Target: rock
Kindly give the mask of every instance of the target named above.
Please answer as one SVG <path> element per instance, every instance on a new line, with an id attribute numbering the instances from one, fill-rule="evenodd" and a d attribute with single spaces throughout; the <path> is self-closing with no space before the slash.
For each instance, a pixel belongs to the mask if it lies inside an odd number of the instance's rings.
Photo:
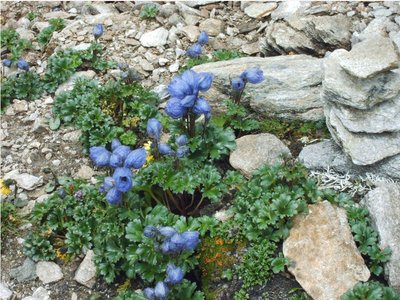
<path id="1" fill-rule="evenodd" d="M 261 134 L 244 136 L 236 140 L 237 147 L 230 155 L 229 161 L 233 168 L 240 171 L 245 177 L 250 177 L 256 170 L 265 165 L 273 165 L 283 163 L 283 156 L 290 156 L 290 151 L 276 136 L 266 133 Z"/>
<path id="2" fill-rule="evenodd" d="M 35 133 L 43 133 L 48 131 L 48 124 L 44 118 L 40 117 L 39 117 L 34 120 L 34 125 L 33 123 L 32 129 L 31 131 Z"/>
<path id="3" fill-rule="evenodd" d="M 2 300 L 6 300 L 10 299 L 13 293 L 4 283 L 0 282 L 0 299 Z"/>
<path id="4" fill-rule="evenodd" d="M 23 28 L 28 29 L 31 23 L 26 17 L 21 17 L 18 21 L 18 23 L 17 21 L 18 26 Z"/>
<path id="5" fill-rule="evenodd" d="M 25 39 L 29 41 L 32 41 L 34 39 L 35 35 L 33 31 L 27 29 L 20 27 L 22 28 L 17 28 L 16 31 L 19 34 L 20 38 Z"/>
<path id="6" fill-rule="evenodd" d="M 74 142 L 78 142 L 80 138 L 81 134 L 81 131 L 79 130 L 74 130 L 76 131 L 69 132 L 63 135 L 62 140 L 65 141 Z"/>
<path id="7" fill-rule="evenodd" d="M 81 284 L 84 285 L 89 288 L 92 288 L 95 283 L 96 279 L 96 267 L 93 260 L 94 256 L 94 252 L 91 250 L 89 250 L 86 255 L 84 259 L 76 271 L 74 279 Z"/>
<path id="8" fill-rule="evenodd" d="M 298 159 L 301 162 L 309 169 L 314 170 L 325 170 L 329 168 L 341 173 L 349 173 L 353 175 L 359 175 L 364 176 L 368 173 L 376 175 L 380 177 L 391 178 L 396 180 L 400 180 L 400 155 L 394 156 L 384 160 L 376 164 L 368 166 L 359 166 L 352 163 L 351 159 L 348 158 L 337 144 L 332 140 L 325 141 L 310 145 L 305 146 L 300 153 Z"/>
<path id="9" fill-rule="evenodd" d="M 309 205 L 309 215 L 302 214 L 295 217 L 289 236 L 283 243 L 283 251 L 284 255 L 290 262 L 288 269 L 295 277 L 305 291 L 315 300 L 339 300 L 341 295 L 360 281 L 366 281 L 370 278 L 370 273 L 361 256 L 356 246 L 347 221 L 346 211 L 342 208 L 334 206 L 327 201 L 323 201 L 322 203 Z"/>
<path id="10" fill-rule="evenodd" d="M 255 43 L 246 44 L 241 47 L 243 53 L 250 55 L 252 55 L 260 52 L 260 49 L 259 42 L 253 42 Z"/>
<path id="11" fill-rule="evenodd" d="M 86 179 L 90 179 L 95 174 L 93 169 L 91 167 L 84 165 L 82 165 L 78 171 L 74 176 L 74 178 Z"/>
<path id="12" fill-rule="evenodd" d="M 279 2 L 279 6 L 271 13 L 271 17 L 273 20 L 284 19 L 288 18 L 293 15 L 300 12 L 305 10 L 306 8 L 310 7 L 311 3 L 303 1 L 295 0 L 291 1 L 285 1 Z"/>
<path id="13" fill-rule="evenodd" d="M 341 104 L 364 110 L 368 109 L 379 103 L 398 97 L 400 89 L 400 71 L 396 70 L 380 73 L 371 78 L 363 79 L 356 78 L 348 74 L 340 65 L 341 56 L 347 54 L 347 50 L 339 49 L 331 53 L 324 61 L 324 70 L 325 70 L 323 82 L 322 97 L 323 100 Z"/>
<path id="14" fill-rule="evenodd" d="M 355 165 L 370 165 L 392 156 L 396 155 L 400 153 L 400 131 L 391 133 L 373 134 L 354 133 L 347 130 L 335 114 L 329 108 L 329 106 L 325 106 L 325 114 L 329 130 L 335 140 L 342 148 L 345 153 L 349 155 Z"/>
<path id="15" fill-rule="evenodd" d="M 170 3 L 166 3 L 166 4 L 161 5 L 159 9 L 159 15 L 165 18 L 169 18 L 171 16 L 175 13 L 178 12 L 178 9 L 176 5 Z"/>
<path id="16" fill-rule="evenodd" d="M 381 249 L 388 247 L 392 250 L 392 253 L 390 259 L 385 266 L 385 275 L 390 286 L 400 292 L 400 217 L 400 185 L 391 183 L 382 184 L 367 194 L 363 200 L 370 214 L 373 224 L 379 235 L 380 245 Z"/>
<path id="17" fill-rule="evenodd" d="M 260 113 L 274 114 L 278 117 L 286 119 L 311 120 L 318 120 L 323 119 L 323 105 L 320 98 L 321 84 L 323 77 L 322 60 L 314 57 L 303 55 L 293 55 L 289 56 L 267 57 L 264 58 L 256 57 L 248 57 L 219 62 L 198 65 L 193 68 L 196 72 L 210 72 L 215 76 L 212 87 L 205 95 L 207 100 L 228 98 L 230 97 L 223 93 L 230 79 L 240 75 L 246 69 L 259 66 L 263 71 L 265 76 L 265 80 L 259 84 L 255 85 L 249 84 L 246 89 L 246 93 L 250 99 L 250 104 L 253 109 Z"/>
<path id="18" fill-rule="evenodd" d="M 98 14 L 118 14 L 118 10 L 111 5 L 109 4 L 99 2 L 95 3 L 97 2 L 88 4 L 90 8 L 89 9 L 90 13 L 95 15 Z"/>
<path id="19" fill-rule="evenodd" d="M 15 113 L 23 112 L 27 112 L 28 110 L 28 102 L 24 100 L 19 100 L 15 99 L 13 102 L 13 109 Z"/>
<path id="20" fill-rule="evenodd" d="M 375 18 L 382 17 L 387 17 L 393 14 L 393 11 L 391 9 L 387 9 L 383 8 L 382 9 L 378 9 L 373 11 L 372 14 L 373 14 Z"/>
<path id="21" fill-rule="evenodd" d="M 14 170 L 4 175 L 4 180 L 11 179 L 15 180 L 17 183 L 18 187 L 23 189 L 26 190 L 33 190 L 37 187 L 43 184 L 43 178 L 34 176 L 27 173 L 19 174 L 18 170 Z"/>
<path id="22" fill-rule="evenodd" d="M 188 25 L 190 26 L 185 26 L 181 28 L 178 32 L 178 33 L 181 32 L 186 36 L 187 36 L 191 43 L 192 41 L 192 43 L 196 42 L 200 34 L 200 31 L 198 27 L 193 25 Z"/>
<path id="23" fill-rule="evenodd" d="M 368 110 L 362 110 L 353 108 L 349 106 L 331 104 L 326 103 L 332 113 L 336 116 L 347 130 L 356 133 L 379 133 L 400 131 L 400 97 L 398 97 L 393 100 L 386 101 L 376 105 Z"/>
<path id="24" fill-rule="evenodd" d="M 216 36 L 219 34 L 224 32 L 224 30 L 225 26 L 223 21 L 218 19 L 207 19 L 203 21 L 202 21 L 199 26 L 200 31 L 204 31 L 206 32 L 211 36 Z"/>
<path id="25" fill-rule="evenodd" d="M 81 43 L 77 45 L 73 47 L 72 46 L 72 50 L 77 51 L 84 51 L 90 48 L 91 44 L 89 43 Z"/>
<path id="26" fill-rule="evenodd" d="M 40 22 L 39 21 L 35 22 L 32 26 L 32 29 L 36 29 L 40 32 L 41 31 L 45 28 L 50 26 L 49 22 Z"/>
<path id="27" fill-rule="evenodd" d="M 82 78 L 93 79 L 96 75 L 96 74 L 93 70 L 89 70 L 87 71 L 81 71 L 77 72 L 73 75 L 72 75 L 68 81 L 60 85 L 57 89 L 55 93 L 56 97 L 57 96 L 63 92 L 68 91 L 73 89 L 75 81 L 78 78 Z"/>
<path id="28" fill-rule="evenodd" d="M 53 12 L 45 13 L 43 16 L 45 20 L 47 20 L 59 18 L 64 19 L 68 19 L 74 16 L 64 11 L 51 11 Z"/>
<path id="29" fill-rule="evenodd" d="M 221 1 L 211 0 L 199 0 L 195 1 L 191 0 L 192 1 L 181 1 L 181 2 L 190 7 L 196 7 L 205 5 L 214 3 L 218 3 Z"/>
<path id="30" fill-rule="evenodd" d="M 340 57 L 340 66 L 351 75 L 358 78 L 369 78 L 381 72 L 393 69 L 398 67 L 399 59 L 393 44 L 389 38 L 378 36 L 368 39 L 354 45 L 351 51 L 343 53 Z"/>
<path id="31" fill-rule="evenodd" d="M 119 1 L 114 3 L 115 7 L 121 12 L 126 12 L 133 11 L 133 7 L 134 7 L 133 3 L 126 1 Z"/>
<path id="32" fill-rule="evenodd" d="M 162 27 L 161 27 L 149 32 L 144 33 L 141 37 L 140 40 L 141 45 L 145 47 L 156 47 L 165 45 L 167 42 L 168 34 L 168 30 L 167 30 Z"/>
<path id="33" fill-rule="evenodd" d="M 380 18 L 376 18 L 372 20 L 364 30 L 359 34 L 358 39 L 361 41 L 377 36 L 386 36 L 386 25 L 387 27 L 389 21 L 387 18 L 381 17 Z"/>
<path id="34" fill-rule="evenodd" d="M 271 14 L 271 13 L 277 6 L 277 4 L 273 2 L 269 3 L 255 2 L 245 8 L 244 11 L 249 17 L 254 18 L 261 18 L 266 17 Z"/>
<path id="35" fill-rule="evenodd" d="M 390 38 L 397 48 L 397 52 L 400 52 L 400 32 L 396 32 L 392 31 L 389 34 L 389 36 Z"/>
<path id="36" fill-rule="evenodd" d="M 178 71 L 179 69 L 179 62 L 177 59 L 175 62 L 168 67 L 168 70 L 172 73 L 174 73 Z"/>
<path id="37" fill-rule="evenodd" d="M 55 263 L 54 262 L 40 261 L 37 264 L 36 269 L 36 273 L 40 280 L 45 284 L 46 284 L 59 281 L 63 278 L 63 274 L 60 267 Z"/>

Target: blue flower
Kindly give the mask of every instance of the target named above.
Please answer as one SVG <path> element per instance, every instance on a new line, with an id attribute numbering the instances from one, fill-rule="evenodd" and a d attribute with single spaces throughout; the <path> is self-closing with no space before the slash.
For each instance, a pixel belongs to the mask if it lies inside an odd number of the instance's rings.
<path id="1" fill-rule="evenodd" d="M 185 108 L 190 108 L 194 106 L 192 105 L 194 105 L 197 98 L 196 95 L 188 95 L 184 97 L 180 102 L 181 105 Z"/>
<path id="2" fill-rule="evenodd" d="M 149 225 L 145 227 L 144 232 L 145 233 L 143 233 L 145 237 L 151 238 L 155 238 L 159 233 L 158 229 L 154 226 L 153 225 Z"/>
<path id="3" fill-rule="evenodd" d="M 122 157 L 122 158 L 124 161 L 131 152 L 131 148 L 129 146 L 121 145 L 122 146 L 118 146 L 114 151 L 113 149 L 113 154 L 116 154 Z"/>
<path id="4" fill-rule="evenodd" d="M 239 91 L 243 90 L 244 86 L 245 86 L 245 84 L 243 80 L 244 79 L 239 78 L 235 78 L 231 80 L 231 86 L 233 90 Z"/>
<path id="5" fill-rule="evenodd" d="M 12 61 L 8 59 L 4 59 L 2 62 L 4 66 L 9 67 L 11 66 L 12 62 Z"/>
<path id="6" fill-rule="evenodd" d="M 182 158 L 183 157 L 189 152 L 189 148 L 186 146 L 181 146 L 176 150 L 176 154 L 178 158 Z"/>
<path id="7" fill-rule="evenodd" d="M 196 43 L 197 44 L 194 44 L 190 47 L 188 48 L 186 52 L 189 57 L 191 58 L 195 58 L 199 57 L 202 53 L 202 49 L 200 44 Z"/>
<path id="8" fill-rule="evenodd" d="M 247 70 L 243 72 L 240 76 L 244 81 L 247 81 L 253 84 L 257 84 L 263 81 L 264 79 L 263 71 L 258 67 L 256 68 L 252 68 Z"/>
<path id="9" fill-rule="evenodd" d="M 110 157 L 110 160 L 109 165 L 114 168 L 122 167 L 123 165 L 124 160 L 119 154 L 113 153 L 112 153 Z"/>
<path id="10" fill-rule="evenodd" d="M 109 164 L 111 153 L 106 149 L 104 147 L 94 146 L 95 147 L 91 147 L 89 151 L 90 153 L 90 157 L 93 161 L 95 165 L 100 166 L 108 166 Z"/>
<path id="11" fill-rule="evenodd" d="M 22 70 L 27 71 L 29 71 L 29 64 L 23 59 L 19 59 L 17 62 L 17 67 Z"/>
<path id="12" fill-rule="evenodd" d="M 127 157 L 124 165 L 126 168 L 130 168 L 139 169 L 145 164 L 147 155 L 146 151 L 144 148 L 140 148 L 130 152 L 130 153 Z"/>
<path id="13" fill-rule="evenodd" d="M 177 137 L 175 141 L 178 146 L 183 146 L 187 144 L 188 140 L 186 135 L 181 135 Z"/>
<path id="14" fill-rule="evenodd" d="M 97 39 L 102 36 L 103 32 L 104 32 L 104 28 L 102 24 L 97 24 L 93 29 L 93 34 L 95 38 L 96 39 Z"/>
<path id="15" fill-rule="evenodd" d="M 210 112 L 211 111 L 211 107 L 207 101 L 203 98 L 202 97 L 198 98 L 194 107 L 193 108 L 193 112 L 196 114 L 206 114 Z"/>
<path id="16" fill-rule="evenodd" d="M 78 190 L 78 191 L 74 193 L 74 197 L 78 199 L 83 199 L 83 194 L 82 190 Z"/>
<path id="17" fill-rule="evenodd" d="M 159 141 L 161 136 L 162 126 L 160 122 L 156 119 L 154 118 L 152 118 L 148 120 L 147 127 L 147 133 L 149 137 L 153 138 L 158 141 Z"/>
<path id="18" fill-rule="evenodd" d="M 199 73 L 198 74 L 199 86 L 199 90 L 204 92 L 208 90 L 211 86 L 213 79 L 213 75 L 210 73 L 205 72 L 201 72 Z"/>
<path id="19" fill-rule="evenodd" d="M 121 192 L 114 187 L 115 188 L 110 189 L 107 194 L 106 196 L 106 200 L 107 200 L 109 204 L 113 205 L 117 205 L 121 203 L 122 199 L 122 192 Z"/>
<path id="20" fill-rule="evenodd" d="M 165 111 L 167 114 L 169 116 L 174 119 L 178 119 L 182 117 L 186 114 L 187 110 L 181 105 L 181 101 L 177 98 L 172 98 L 167 101 Z"/>
<path id="21" fill-rule="evenodd" d="M 105 177 L 103 182 L 101 186 L 100 184 L 99 191 L 103 193 L 108 191 L 115 186 L 115 181 L 112 177 L 108 176 L 109 177 Z"/>
<path id="22" fill-rule="evenodd" d="M 185 81 L 179 76 L 175 77 L 174 77 L 170 84 L 168 86 L 168 91 L 171 96 L 171 97 L 181 99 L 188 95 L 192 93 L 192 90 L 189 84 Z"/>
<path id="23" fill-rule="evenodd" d="M 200 241 L 199 238 L 199 232 L 195 231 L 185 231 L 187 232 L 183 232 L 181 235 L 184 241 L 185 246 L 184 247 L 188 250 L 194 250 L 197 246 Z"/>
<path id="24" fill-rule="evenodd" d="M 180 233 L 175 233 L 171 238 L 170 240 L 173 245 L 172 246 L 172 247 L 175 253 L 176 252 L 182 250 L 185 246 L 185 240 Z"/>
<path id="25" fill-rule="evenodd" d="M 174 152 L 168 144 L 164 143 L 160 143 L 158 146 L 159 153 L 162 155 L 173 155 L 174 153 Z"/>
<path id="26" fill-rule="evenodd" d="M 169 290 L 167 284 L 163 282 L 158 282 L 155 287 L 155 296 L 159 298 L 161 300 L 165 300 L 169 292 Z"/>
<path id="27" fill-rule="evenodd" d="M 173 245 L 169 239 L 165 239 L 167 240 L 164 240 L 161 246 L 162 253 L 164 254 L 168 254 L 174 252 L 172 248 L 173 246 Z"/>
<path id="28" fill-rule="evenodd" d="M 155 292 L 153 288 L 145 288 L 144 291 L 144 296 L 147 298 L 145 299 L 151 300 L 155 300 Z"/>
<path id="29" fill-rule="evenodd" d="M 132 177 L 133 175 L 130 169 L 126 168 L 116 168 L 114 174 L 113 173 L 113 178 L 115 181 L 115 187 L 118 191 L 123 192 L 127 192 L 131 189 L 132 185 Z"/>
<path id="30" fill-rule="evenodd" d="M 170 238 L 176 233 L 178 232 L 172 227 L 169 226 L 165 226 L 160 228 L 159 229 L 160 234 L 167 238 Z"/>
<path id="31" fill-rule="evenodd" d="M 172 264 L 168 264 L 166 269 L 167 277 L 165 281 L 165 282 L 173 285 L 181 283 L 184 275 L 182 269 Z"/>
<path id="32" fill-rule="evenodd" d="M 112 141 L 111 148 L 113 152 L 116 148 L 117 148 L 122 145 L 120 141 L 117 139 L 113 139 Z"/>
<path id="33" fill-rule="evenodd" d="M 186 94 L 196 95 L 197 97 L 199 90 L 199 84 L 200 82 L 198 73 L 192 70 L 188 70 L 181 74 L 181 79 L 188 84 L 190 88 L 188 93 Z"/>
<path id="34" fill-rule="evenodd" d="M 198 38 L 198 43 L 203 46 L 204 45 L 208 43 L 209 38 L 207 32 L 203 31 L 204 32 L 201 32 Z"/>
<path id="35" fill-rule="evenodd" d="M 64 199 L 66 195 L 66 193 L 64 189 L 60 189 L 58 192 L 59 197 L 62 199 Z"/>

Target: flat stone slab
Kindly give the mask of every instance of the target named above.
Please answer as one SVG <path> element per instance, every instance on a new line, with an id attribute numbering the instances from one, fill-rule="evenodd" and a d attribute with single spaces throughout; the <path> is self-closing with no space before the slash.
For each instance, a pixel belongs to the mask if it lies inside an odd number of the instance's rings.
<path id="1" fill-rule="evenodd" d="M 279 164 L 283 162 L 282 156 L 290 156 L 290 152 L 286 145 L 275 136 L 267 133 L 244 136 L 236 140 L 237 147 L 230 155 L 229 161 L 233 168 L 239 171 L 245 176 L 250 177 L 256 170 L 265 165 L 272 165 Z"/>
<path id="2" fill-rule="evenodd" d="M 340 64 L 342 57 L 349 53 L 345 50 L 339 49 L 331 53 L 328 57 L 324 59 L 324 74 L 322 94 L 322 100 L 342 104 L 359 109 L 366 110 L 371 108 L 375 105 L 382 102 L 392 100 L 399 96 L 400 90 L 400 72 L 398 69 L 384 72 L 370 78 L 364 79 L 357 78 L 350 75 L 342 68 Z"/>
<path id="3" fill-rule="evenodd" d="M 33 280 L 37 277 L 36 272 L 36 263 L 29 258 L 26 258 L 23 264 L 23 265 L 20 266 L 16 268 L 11 269 L 10 272 L 10 276 L 11 278 L 15 278 L 19 283 L 26 282 L 32 280 Z"/>
<path id="4" fill-rule="evenodd" d="M 351 75 L 360 78 L 368 78 L 385 71 L 392 69 L 397 68 L 399 63 L 399 57 L 393 44 L 389 38 L 378 35 L 373 36 L 375 37 L 368 38 L 361 42 L 354 45 L 350 51 L 340 57 L 340 66 Z"/>
<path id="5" fill-rule="evenodd" d="M 96 279 L 96 267 L 93 260 L 94 256 L 94 252 L 91 250 L 89 250 L 86 255 L 84 259 L 76 271 L 74 279 L 81 284 L 87 286 L 88 288 L 92 288 L 95 283 Z"/>
<path id="6" fill-rule="evenodd" d="M 264 74 L 265 80 L 258 84 L 247 84 L 245 91 L 246 95 L 250 98 L 250 105 L 256 111 L 262 113 L 273 114 L 284 119 L 317 120 L 323 119 L 322 108 L 323 104 L 320 98 L 321 84 L 323 77 L 323 70 L 322 59 L 317 58 L 305 55 L 292 55 L 288 56 L 262 57 L 247 57 L 230 60 L 199 65 L 192 69 L 197 72 L 210 72 L 215 76 L 211 89 L 205 94 L 205 98 L 211 100 L 229 98 L 226 92 L 226 86 L 229 85 L 229 80 L 239 76 L 244 71 L 249 68 L 260 67 Z"/>
<path id="7" fill-rule="evenodd" d="M 289 237 L 283 242 L 283 252 L 285 257 L 289 259 L 290 263 L 288 269 L 308 294 L 315 300 L 339 300 L 342 295 L 360 281 L 366 281 L 370 278 L 370 273 L 354 242 L 344 209 L 334 206 L 327 201 L 317 204 L 309 205 L 309 215 L 302 214 L 295 217 L 292 229 L 290 230 Z"/>
<path id="8" fill-rule="evenodd" d="M 269 3 L 255 2 L 246 7 L 244 11 L 249 17 L 254 18 L 260 18 L 265 17 L 271 14 L 275 9 L 278 5 L 277 4 L 273 2 Z"/>
<path id="9" fill-rule="evenodd" d="M 152 31 L 144 33 L 141 37 L 140 40 L 141 45 L 145 47 L 156 47 L 166 45 L 169 32 L 165 28 L 161 27 Z"/>
<path id="10" fill-rule="evenodd" d="M 400 154 L 400 132 L 374 134 L 354 133 L 347 130 L 336 115 L 327 106 L 325 110 L 326 117 L 329 130 L 336 142 L 341 146 L 343 150 L 351 159 L 354 164 L 359 165 L 372 165 L 386 158 Z"/>
<path id="11" fill-rule="evenodd" d="M 62 279 L 63 278 L 63 274 L 60 267 L 55 263 L 53 262 L 41 261 L 37 263 L 36 269 L 36 273 L 40 280 L 45 284 L 56 282 Z"/>
<path id="12" fill-rule="evenodd" d="M 373 224 L 379 235 L 380 245 L 382 248 L 389 247 L 392 251 L 392 252 L 389 262 L 385 264 L 385 275 L 390 286 L 400 292 L 400 185 L 392 183 L 384 183 L 368 193 L 363 200 L 363 202 L 369 210 Z"/>

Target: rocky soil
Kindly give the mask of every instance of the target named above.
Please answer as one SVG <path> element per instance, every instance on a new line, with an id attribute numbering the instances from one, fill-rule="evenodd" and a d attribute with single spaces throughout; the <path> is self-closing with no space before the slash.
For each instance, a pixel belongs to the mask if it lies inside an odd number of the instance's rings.
<path id="1" fill-rule="evenodd" d="M 399 88 L 400 6 L 398 2 L 306 2 L 294 1 L 290 4 L 284 2 L 202 1 L 156 2 L 159 12 L 155 19 L 144 20 L 138 16 L 145 1 L 119 2 L 96 2 L 74 1 L 2 2 L 0 25 L 16 29 L 21 36 L 32 41 L 33 48 L 23 56 L 38 74 L 45 73 L 48 57 L 58 50 L 67 48 L 86 49 L 93 40 L 92 27 L 99 22 L 105 26 L 105 34 L 99 39 L 105 48 L 104 58 L 133 66 L 144 78 L 143 85 L 155 91 L 163 98 L 167 97 L 166 86 L 170 80 L 186 62 L 185 50 L 194 42 L 201 31 L 207 31 L 211 39 L 203 52 L 207 53 L 221 49 L 238 50 L 251 57 L 197 66 L 195 70 L 212 72 L 215 76 L 215 86 L 209 93 L 215 100 L 223 96 L 227 74 L 237 73 L 250 66 L 260 65 L 266 76 L 266 83 L 249 91 L 250 105 L 256 113 L 275 115 L 288 120 L 319 120 L 326 117 L 335 141 L 326 141 L 306 147 L 299 157 L 310 169 L 320 170 L 333 165 L 338 172 L 361 174 L 368 172 L 394 180 L 399 180 L 400 169 L 399 124 Z M 43 201 L 48 197 L 44 186 L 53 179 L 44 169 L 50 168 L 58 175 L 72 176 L 90 180 L 96 174 L 79 141 L 80 132 L 72 128 L 61 127 L 58 131 L 51 131 L 48 125 L 55 95 L 47 95 L 33 102 L 15 100 L 1 117 L 1 178 L 17 180 L 20 214 L 26 219 L 35 203 Z M 27 260 L 22 253 L 23 238 L 31 225 L 27 221 L 18 230 L 18 234 L 2 241 L 0 299 L 89 299 L 91 295 L 98 295 L 100 299 L 111 299 L 116 293 L 116 286 L 106 286 L 99 278 L 90 288 L 74 279 L 84 256 L 68 264 L 58 261 L 51 265 L 39 265 Z M 260 165 L 276 160 L 280 153 L 288 153 L 287 146 L 278 140 L 271 157 L 266 157 L 264 149 L 254 155 L 254 161 L 245 163 L 235 160 L 237 153 L 231 156 L 231 164 L 248 175 Z M 381 37 L 389 47 L 376 49 L 377 54 L 369 65 L 376 68 L 359 70 L 351 65 L 352 55 L 361 56 L 364 49 L 370 47 L 368 39 L 373 33 Z M 50 18 L 63 18 L 68 25 L 61 32 L 55 33 L 46 47 L 42 50 L 35 39 L 39 31 L 48 26 Z M 245 151 L 253 143 L 269 144 L 273 136 L 249 137 L 236 151 Z M 372 89 L 364 88 L 383 81 L 394 91 L 378 97 Z M 369 141 L 366 136 L 379 136 L 379 144 L 370 152 L 360 150 L 359 145 Z M 353 116 L 362 116 L 365 112 L 378 120 L 365 130 L 365 125 Z M 347 80 L 357 81 L 359 90 L 344 91 L 336 87 Z M 95 79 L 104 82 L 121 72 L 115 68 L 100 78 L 93 74 Z M 359 95 L 358 111 L 351 110 L 346 99 L 354 100 L 354 95 Z M 389 230 L 391 234 L 385 242 L 396 246 L 393 236 L 400 240 L 400 232 Z M 390 51 L 390 56 L 384 66 L 378 51 Z M 8 76 L 17 70 L 2 67 L 2 76 Z M 341 55 L 347 56 L 347 63 L 342 60 L 339 67 L 335 59 Z M 383 110 L 393 122 L 378 118 Z M 38 15 L 32 22 L 26 16 L 31 11 Z M 392 278 L 393 286 L 400 284 L 396 273 Z M 399 270 L 398 258 L 389 271 Z M 254 299 L 262 299 L 261 291 L 254 291 Z M 388 141 L 392 141 L 390 148 L 384 148 Z M 270 291 L 280 290 L 276 287 L 268 287 Z M 373 202 L 369 200 L 369 207 L 373 210 Z M 399 208 L 393 204 L 392 212 Z M 343 69 L 353 73 L 349 76 Z"/>

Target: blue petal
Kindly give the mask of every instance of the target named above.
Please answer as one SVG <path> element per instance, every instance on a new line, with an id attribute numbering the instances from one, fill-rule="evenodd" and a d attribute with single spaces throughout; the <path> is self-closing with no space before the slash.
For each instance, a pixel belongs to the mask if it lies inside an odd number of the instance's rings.
<path id="1" fill-rule="evenodd" d="M 102 24 L 97 24 L 93 29 L 93 34 L 96 39 L 100 37 L 103 33 L 104 32 L 104 28 Z"/>
<path id="2" fill-rule="evenodd" d="M 118 147 L 122 145 L 120 141 L 117 139 L 113 139 L 112 141 L 111 148 L 113 152 L 117 147 Z"/>
<path id="3" fill-rule="evenodd" d="M 201 45 L 205 45 L 208 42 L 209 38 L 207 32 L 203 31 L 204 32 L 201 32 L 198 39 L 198 43 Z"/>
<path id="4" fill-rule="evenodd" d="M 239 78 L 235 78 L 231 80 L 231 86 L 233 90 L 239 91 L 243 90 L 245 84 L 244 83 L 243 79 Z"/>
<path id="5" fill-rule="evenodd" d="M 186 146 L 181 146 L 176 150 L 176 154 L 178 158 L 182 158 L 183 157 L 189 152 L 189 148 Z"/>
<path id="6" fill-rule="evenodd" d="M 158 146 L 159 153 L 162 155 L 173 155 L 174 153 L 174 152 L 169 145 L 164 143 L 160 143 Z"/>
<path id="7" fill-rule="evenodd" d="M 167 296 L 169 292 L 168 286 L 163 282 L 158 282 L 155 287 L 155 296 L 162 300 L 166 299 Z"/>
<path id="8" fill-rule="evenodd" d="M 123 160 L 125 160 L 127 156 L 131 153 L 131 148 L 129 146 L 121 145 L 122 146 L 118 146 L 113 152 L 113 154 L 116 154 L 122 157 Z"/>
<path id="9" fill-rule="evenodd" d="M 249 82 L 253 84 L 256 84 L 262 82 L 264 79 L 263 71 L 258 67 L 256 68 L 252 68 L 247 70 L 242 73 L 240 77 L 244 80 Z"/>
<path id="10" fill-rule="evenodd" d="M 177 233 L 175 233 L 171 238 L 171 243 L 175 244 L 174 245 L 174 249 L 175 251 L 179 251 L 183 249 L 185 246 L 185 240 L 181 234 Z"/>
<path id="11" fill-rule="evenodd" d="M 106 200 L 111 204 L 113 205 L 117 205 L 121 203 L 122 199 L 122 193 L 115 188 L 113 188 L 109 190 L 106 196 Z"/>
<path id="12" fill-rule="evenodd" d="M 199 57 L 202 53 L 202 50 L 201 45 L 196 43 L 197 44 L 195 44 L 188 48 L 186 52 L 189 57 L 191 58 L 195 58 Z"/>
<path id="13" fill-rule="evenodd" d="M 112 188 L 115 186 L 115 181 L 112 177 L 108 176 L 109 177 L 105 177 L 103 182 L 101 186 L 100 187 L 101 192 L 107 192 Z"/>
<path id="14" fill-rule="evenodd" d="M 146 151 L 144 148 L 140 148 L 130 152 L 125 161 L 125 167 L 130 168 L 139 169 L 145 164 L 147 155 Z"/>
<path id="15" fill-rule="evenodd" d="M 114 168 L 122 167 L 123 165 L 124 160 L 123 159 L 120 155 L 113 153 L 112 153 L 110 157 L 109 165 Z"/>
<path id="16" fill-rule="evenodd" d="M 178 119 L 184 116 L 186 113 L 187 112 L 185 108 L 181 105 L 181 101 L 177 98 L 171 98 L 171 99 L 167 101 L 165 111 L 167 114 L 169 116 L 174 119 Z"/>
<path id="17" fill-rule="evenodd" d="M 23 59 L 19 59 L 17 62 L 17 67 L 22 70 L 27 71 L 29 70 L 29 64 Z"/>
<path id="18" fill-rule="evenodd" d="M 196 95 L 188 95 L 184 97 L 180 102 L 181 105 L 186 108 L 191 108 L 194 104 L 197 98 Z"/>
<path id="19" fill-rule="evenodd" d="M 206 114 L 210 112 L 211 111 L 211 107 L 207 101 L 203 98 L 199 97 L 201 98 L 198 98 L 194 107 L 193 108 L 193 112 L 196 114 Z"/>
<path id="20" fill-rule="evenodd" d="M 175 141 L 178 146 L 183 146 L 187 144 L 188 140 L 186 135 L 179 135 L 181 136 L 177 137 Z"/>
<path id="21" fill-rule="evenodd" d="M 199 76 L 195 71 L 191 70 L 186 70 L 181 76 L 182 80 L 188 84 L 190 88 L 190 92 L 187 94 L 196 95 L 196 97 L 199 91 Z"/>
<path id="22" fill-rule="evenodd" d="M 91 147 L 89 151 L 90 153 L 90 157 L 93 161 L 95 165 L 100 166 L 108 166 L 111 154 L 108 150 L 103 147 L 97 146 L 93 146 L 95 147 Z"/>
<path id="23" fill-rule="evenodd" d="M 2 62 L 4 66 L 9 67 L 11 66 L 12 62 L 10 59 L 4 59 Z"/>
<path id="24" fill-rule="evenodd" d="M 172 97 L 180 99 L 184 98 L 185 96 L 190 94 L 191 93 L 191 89 L 189 84 L 186 82 L 180 77 L 175 77 L 171 82 L 168 87 L 168 91 L 171 96 Z"/>
<path id="25" fill-rule="evenodd" d="M 156 119 L 154 118 L 152 118 L 148 120 L 147 127 L 147 133 L 149 136 L 150 137 L 155 139 L 158 141 L 159 141 L 161 136 L 162 126 L 160 122 Z"/>
<path id="26" fill-rule="evenodd" d="M 145 295 L 146 299 L 151 300 L 155 300 L 155 292 L 153 288 L 145 288 L 143 294 L 144 292 L 144 297 Z"/>
<path id="27" fill-rule="evenodd" d="M 212 84 L 213 79 L 213 75 L 210 73 L 204 72 L 200 72 L 202 73 L 198 73 L 199 81 L 199 90 L 203 92 L 207 91 L 210 88 Z"/>
<path id="28" fill-rule="evenodd" d="M 185 247 L 188 250 L 194 250 L 197 246 L 200 241 L 199 238 L 199 232 L 195 231 L 186 231 L 181 234 L 182 238 L 184 239 Z"/>
<path id="29" fill-rule="evenodd" d="M 123 192 L 127 192 L 131 189 L 132 185 L 132 177 L 133 175 L 129 168 L 116 168 L 114 174 L 113 173 L 113 178 L 115 181 L 115 187 L 118 191 Z"/>
<path id="30" fill-rule="evenodd" d="M 176 233 L 178 232 L 172 227 L 168 226 L 164 226 L 159 229 L 160 234 L 167 238 L 170 238 Z"/>
<path id="31" fill-rule="evenodd" d="M 158 229 L 154 226 L 153 225 L 149 225 L 145 227 L 144 232 L 145 233 L 143 233 L 145 237 L 151 238 L 155 238 L 159 233 Z"/>
<path id="32" fill-rule="evenodd" d="M 184 275 L 182 269 L 172 264 L 168 264 L 167 267 L 166 272 L 167 274 L 166 283 L 173 284 L 171 285 L 179 284 L 182 282 Z"/>

